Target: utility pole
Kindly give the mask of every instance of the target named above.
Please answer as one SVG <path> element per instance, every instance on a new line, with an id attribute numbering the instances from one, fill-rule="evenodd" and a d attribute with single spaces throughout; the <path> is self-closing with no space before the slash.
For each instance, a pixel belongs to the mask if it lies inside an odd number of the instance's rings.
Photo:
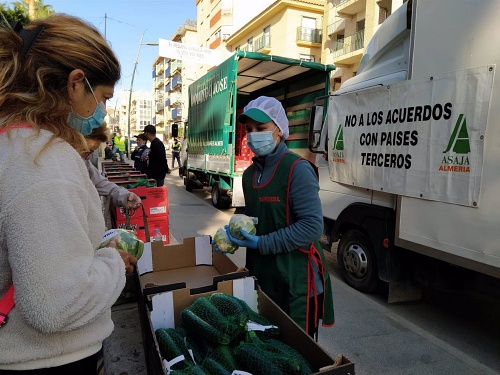
<path id="1" fill-rule="evenodd" d="M 141 36 L 141 37 L 137 54 L 132 74 L 129 94 L 128 109 L 128 117 L 127 121 L 128 125 L 128 151 L 128 155 L 130 155 L 130 136 L 131 114 L 131 105 L 133 88 L 134 78 L 138 62 L 140 52 L 145 31 L 144 30 Z"/>

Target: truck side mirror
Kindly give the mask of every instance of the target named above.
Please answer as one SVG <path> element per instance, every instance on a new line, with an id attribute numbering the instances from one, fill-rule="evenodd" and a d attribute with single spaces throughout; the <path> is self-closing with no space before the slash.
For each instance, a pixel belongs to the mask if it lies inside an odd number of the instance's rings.
<path id="1" fill-rule="evenodd" d="M 324 153 L 324 149 L 321 146 L 321 136 L 324 120 L 324 107 L 321 105 L 314 105 L 311 109 L 311 113 L 309 127 L 309 133 L 308 142 L 309 150 L 314 153 Z"/>

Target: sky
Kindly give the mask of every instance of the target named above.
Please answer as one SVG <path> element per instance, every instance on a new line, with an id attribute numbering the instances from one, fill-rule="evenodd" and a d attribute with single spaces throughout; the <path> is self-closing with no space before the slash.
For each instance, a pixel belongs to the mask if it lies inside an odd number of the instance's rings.
<path id="1" fill-rule="evenodd" d="M 117 55 L 122 67 L 122 77 L 115 87 L 115 95 L 114 100 L 108 102 L 108 106 L 114 106 L 117 100 L 121 101 L 118 94 L 122 90 L 129 90 L 135 62 L 139 48 L 142 33 L 144 32 L 143 43 L 158 43 L 159 38 L 170 40 L 178 28 L 188 19 L 196 19 L 196 0 L 43 0 L 44 5 L 50 5 L 56 12 L 70 14 L 81 18 L 97 27 L 106 38 Z M 158 56 L 158 46 L 141 45 L 136 72 L 134 78 L 133 91 L 152 91 L 152 64 Z"/>

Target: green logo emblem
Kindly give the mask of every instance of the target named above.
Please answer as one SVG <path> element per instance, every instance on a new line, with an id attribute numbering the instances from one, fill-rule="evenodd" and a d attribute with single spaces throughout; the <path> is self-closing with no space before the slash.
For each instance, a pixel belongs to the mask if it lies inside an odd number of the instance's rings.
<path id="1" fill-rule="evenodd" d="M 334 140 L 334 148 L 332 149 L 342 151 L 344 150 L 343 135 L 342 125 L 340 124 Z"/>
<path id="2" fill-rule="evenodd" d="M 446 149 L 443 153 L 448 153 L 451 149 L 454 153 L 461 154 L 466 154 L 470 152 L 470 143 L 467 129 L 466 120 L 463 114 L 460 114 L 458 118 L 455 126 Z"/>

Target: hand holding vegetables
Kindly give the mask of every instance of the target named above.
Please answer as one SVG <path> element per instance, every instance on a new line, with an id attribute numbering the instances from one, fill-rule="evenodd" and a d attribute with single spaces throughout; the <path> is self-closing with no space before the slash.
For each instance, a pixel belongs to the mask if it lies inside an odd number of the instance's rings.
<path id="1" fill-rule="evenodd" d="M 241 236 L 245 239 L 239 239 L 232 236 L 230 229 L 230 227 L 226 225 L 225 227 L 227 235 L 230 241 L 235 244 L 242 247 L 258 249 L 258 244 L 259 236 L 251 234 L 242 229 L 240 232 Z"/>
<path id="2" fill-rule="evenodd" d="M 223 253 L 228 253 L 233 254 L 240 246 L 244 246 L 256 248 L 258 241 L 258 236 L 254 236 L 256 233 L 256 229 L 255 224 L 257 224 L 257 219 L 245 215 L 237 214 L 232 216 L 228 225 L 223 228 L 219 228 L 214 236 L 215 251 L 220 251 Z"/>
<path id="3" fill-rule="evenodd" d="M 225 229 L 223 228 L 219 228 L 214 236 L 213 244 L 215 244 L 215 251 L 219 251 L 223 253 L 228 253 L 233 254 L 239 247 L 239 246 L 231 242 L 228 237 Z"/>
<path id="4" fill-rule="evenodd" d="M 125 270 L 127 274 L 133 273 L 134 269 L 137 264 L 137 258 L 130 254 L 122 250 L 118 249 L 117 249 L 125 265 Z"/>
<path id="5" fill-rule="evenodd" d="M 108 247 L 113 247 L 126 252 L 138 259 L 142 256 L 144 245 L 143 241 L 136 237 L 134 233 L 131 231 L 123 229 L 112 229 L 106 232 L 105 232 L 99 248 Z"/>

